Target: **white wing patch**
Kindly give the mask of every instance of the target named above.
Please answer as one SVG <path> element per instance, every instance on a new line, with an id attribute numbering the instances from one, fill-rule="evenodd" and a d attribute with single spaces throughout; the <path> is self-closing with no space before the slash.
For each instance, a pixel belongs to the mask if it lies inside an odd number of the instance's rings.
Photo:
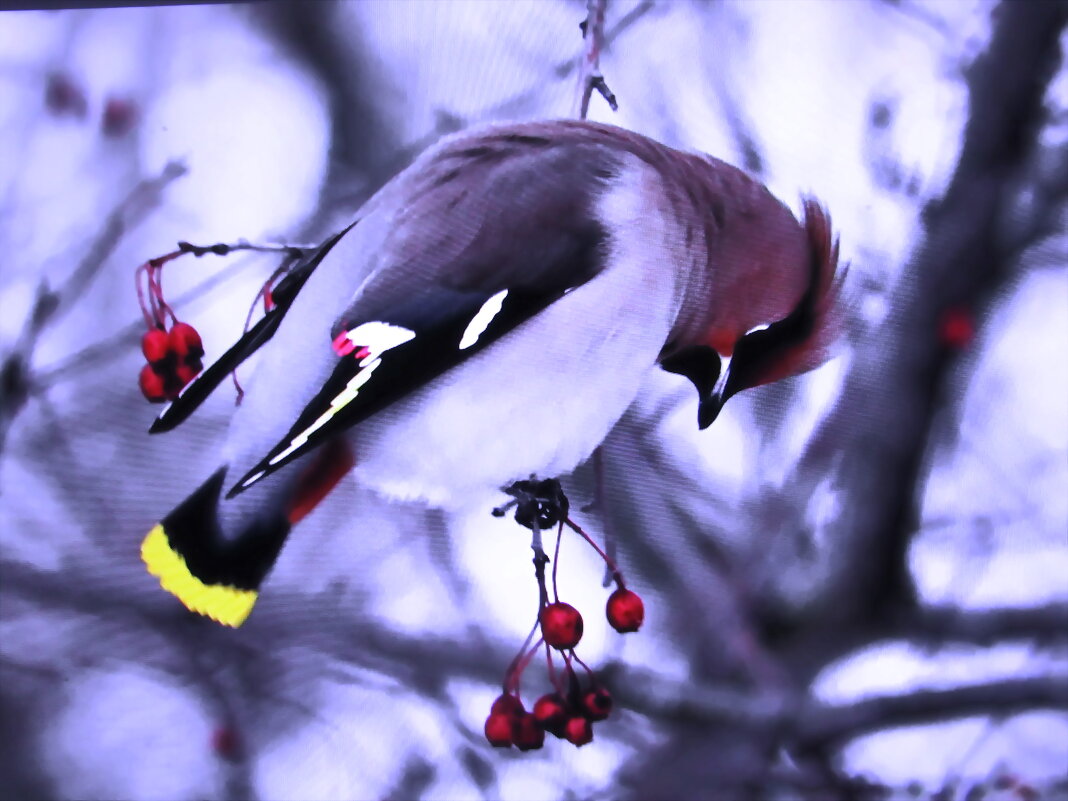
<path id="1" fill-rule="evenodd" d="M 365 366 L 388 350 L 403 344 L 415 338 L 415 332 L 405 327 L 379 321 L 373 321 L 360 324 L 342 335 L 335 340 L 335 347 L 341 342 L 347 341 L 350 347 L 346 348 L 347 353 L 359 347 L 369 353 L 361 360 L 361 366 Z"/>
<path id="2" fill-rule="evenodd" d="M 286 458 L 307 443 L 311 435 L 321 428 L 356 397 L 360 388 L 369 380 L 374 371 L 381 363 L 381 358 L 374 358 L 346 384 L 345 388 L 331 401 L 328 409 L 308 427 L 298 434 L 284 450 L 269 460 L 268 465 L 273 466 Z M 245 487 L 249 486 L 262 475 L 262 473 L 243 482 Z"/>
<path id="3" fill-rule="evenodd" d="M 481 307 L 468 324 L 459 343 L 459 349 L 463 350 L 474 345 L 493 319 L 500 311 L 509 290 L 504 289 L 490 297 Z"/>
<path id="4" fill-rule="evenodd" d="M 291 440 L 287 447 L 270 459 L 267 464 L 273 467 L 304 446 L 313 434 L 324 426 L 339 412 L 355 399 L 360 389 L 369 381 L 375 370 L 382 362 L 381 356 L 385 352 L 415 338 L 415 332 L 405 327 L 380 321 L 374 321 L 361 324 L 350 330 L 341 334 L 334 340 L 333 347 L 343 357 L 355 351 L 361 369 L 331 401 L 327 410 Z M 261 479 L 267 471 L 259 471 L 241 483 L 241 487 L 247 488 Z"/>

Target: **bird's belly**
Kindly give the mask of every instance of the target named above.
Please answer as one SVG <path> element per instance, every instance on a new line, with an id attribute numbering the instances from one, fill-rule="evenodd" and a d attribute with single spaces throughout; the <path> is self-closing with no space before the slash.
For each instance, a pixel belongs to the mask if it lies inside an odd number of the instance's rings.
<path id="1" fill-rule="evenodd" d="M 672 319 L 673 283 L 667 271 L 649 271 L 646 263 L 617 266 L 568 294 L 494 344 L 406 399 L 356 427 L 352 433 L 359 481 L 392 497 L 424 500 L 436 506 L 456 507 L 532 474 L 547 478 L 570 472 L 590 455 L 638 394 L 645 376 L 654 365 Z M 640 305 L 626 300 L 640 297 Z"/>

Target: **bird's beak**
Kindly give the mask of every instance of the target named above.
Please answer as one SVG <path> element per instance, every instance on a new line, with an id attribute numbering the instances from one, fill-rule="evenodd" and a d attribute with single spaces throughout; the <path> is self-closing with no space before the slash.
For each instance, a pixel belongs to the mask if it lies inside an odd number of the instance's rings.
<path id="1" fill-rule="evenodd" d="M 700 430 L 704 430 L 715 421 L 727 399 L 726 391 L 730 377 L 731 365 L 731 356 L 720 356 L 720 370 L 716 381 L 709 395 L 700 400 L 698 410 L 698 421 Z"/>

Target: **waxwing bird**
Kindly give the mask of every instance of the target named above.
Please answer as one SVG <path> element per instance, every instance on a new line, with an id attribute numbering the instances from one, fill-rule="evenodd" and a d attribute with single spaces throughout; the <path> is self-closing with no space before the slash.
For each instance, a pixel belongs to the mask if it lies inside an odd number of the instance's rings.
<path id="1" fill-rule="evenodd" d="M 275 292 L 277 306 L 161 413 L 152 431 L 169 430 L 186 418 L 237 364 L 258 348 L 261 354 L 244 402 L 235 413 L 219 469 L 147 535 L 141 553 L 150 571 L 191 609 L 229 625 L 241 625 L 292 527 L 352 468 L 360 483 L 390 496 L 448 507 L 531 476 L 552 477 L 567 473 L 587 459 L 637 396 L 649 371 L 660 368 L 688 377 L 698 391 L 698 425 L 707 428 L 728 398 L 745 389 L 812 369 L 823 362 L 834 336 L 835 305 L 842 276 L 829 217 L 815 201 L 806 199 L 801 222 L 759 182 L 718 159 L 678 151 L 624 129 L 580 120 L 494 126 L 453 136 L 430 149 L 368 201 L 352 224 L 289 274 Z"/>

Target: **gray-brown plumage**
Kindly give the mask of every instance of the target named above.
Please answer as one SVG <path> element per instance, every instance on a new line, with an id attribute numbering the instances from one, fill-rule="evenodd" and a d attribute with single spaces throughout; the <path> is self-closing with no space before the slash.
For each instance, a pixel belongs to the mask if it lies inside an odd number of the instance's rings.
<path id="1" fill-rule="evenodd" d="M 206 492 L 219 537 L 235 543 L 248 535 L 251 520 L 283 516 L 304 484 L 304 454 L 341 437 L 353 445 L 357 480 L 384 493 L 446 506 L 467 501 L 532 474 L 547 478 L 569 472 L 587 458 L 638 395 L 648 372 L 660 367 L 689 376 L 700 394 L 699 424 L 706 427 L 734 392 L 818 366 L 833 335 L 837 255 L 827 214 L 813 201 L 806 201 L 802 223 L 762 185 L 721 160 L 677 151 L 623 129 L 586 122 L 561 121 L 496 126 L 451 137 L 428 151 L 375 195 L 307 279 L 262 352 L 246 398 L 232 421 L 223 492 Z"/>

